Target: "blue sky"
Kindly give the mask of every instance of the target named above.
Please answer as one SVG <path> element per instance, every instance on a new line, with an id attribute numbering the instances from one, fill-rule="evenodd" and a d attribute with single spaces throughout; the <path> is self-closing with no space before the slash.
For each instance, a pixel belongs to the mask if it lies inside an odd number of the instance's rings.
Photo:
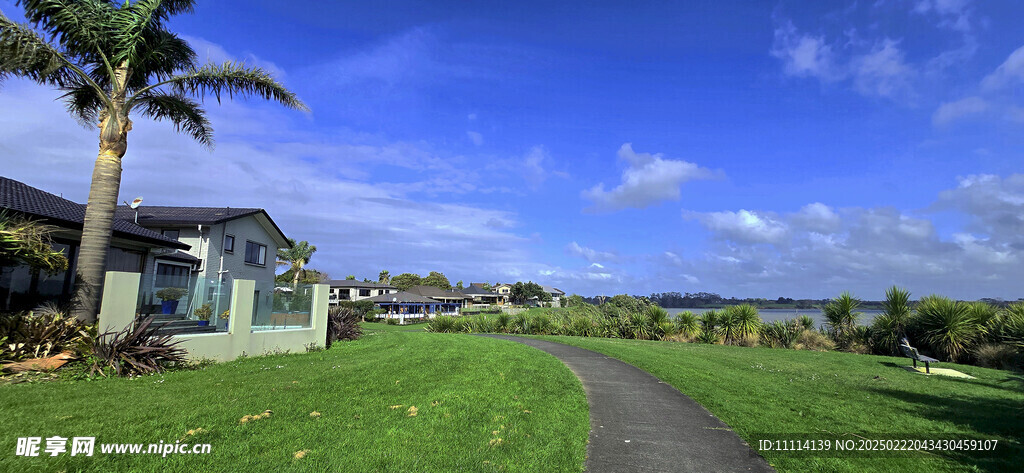
<path id="1" fill-rule="evenodd" d="M 440 270 L 454 282 L 531 280 L 581 294 L 711 291 L 738 297 L 830 297 L 844 290 L 875 300 L 893 283 L 918 294 L 941 293 L 957 297 L 1021 297 L 1024 232 L 1024 176 L 1020 167 L 1024 125 L 1024 3 L 959 0 L 880 0 L 855 2 L 653 2 L 624 6 L 619 2 L 515 2 L 496 7 L 482 2 L 326 2 L 309 9 L 283 8 L 280 1 L 201 1 L 195 14 L 176 18 L 171 27 L 189 40 L 204 60 L 242 60 L 271 71 L 312 107 L 308 115 L 253 101 L 208 105 L 218 147 L 209 153 L 163 124 L 136 121 L 124 162 L 122 199 L 143 195 L 151 205 L 216 205 L 266 208 L 288 235 L 319 247 L 310 265 L 337 277 Z M 5 175 L 81 202 L 87 195 L 96 137 L 66 116 L 51 90 L 10 80 L 1 88 L 0 147 Z M 0 0 L 0 9 L 12 18 L 21 15 L 11 2 Z"/>

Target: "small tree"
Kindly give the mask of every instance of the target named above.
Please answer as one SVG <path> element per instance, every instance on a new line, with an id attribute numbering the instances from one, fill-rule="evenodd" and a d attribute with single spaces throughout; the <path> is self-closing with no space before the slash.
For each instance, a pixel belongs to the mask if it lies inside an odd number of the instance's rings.
<path id="1" fill-rule="evenodd" d="M 450 289 L 451 285 L 449 281 L 444 274 L 436 271 L 431 271 L 428 276 L 422 279 L 421 284 L 423 285 L 437 287 L 443 289 Z"/>
<path id="2" fill-rule="evenodd" d="M 414 286 L 421 285 L 421 277 L 418 275 L 410 273 L 402 273 L 401 275 L 395 276 L 391 279 L 391 284 L 401 291 L 405 291 Z"/>

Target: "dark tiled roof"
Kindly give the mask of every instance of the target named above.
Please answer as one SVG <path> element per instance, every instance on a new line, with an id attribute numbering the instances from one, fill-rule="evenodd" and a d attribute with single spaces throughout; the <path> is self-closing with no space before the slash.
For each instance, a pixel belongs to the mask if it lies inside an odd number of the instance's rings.
<path id="1" fill-rule="evenodd" d="M 22 213 L 31 218 L 42 219 L 49 224 L 81 231 L 83 225 L 86 206 L 27 185 L 15 180 L 0 176 L 0 208 L 5 208 Z M 173 239 L 168 238 L 159 233 L 135 224 L 131 219 L 124 219 L 117 213 L 113 222 L 113 236 L 121 238 L 144 242 L 172 248 L 189 249 L 190 246 Z"/>
<path id="2" fill-rule="evenodd" d="M 256 208 L 202 207 L 153 206 L 140 206 L 138 210 L 138 224 L 147 227 L 166 225 L 213 225 L 248 216 L 262 214 L 286 243 L 288 239 L 283 232 L 264 209 Z M 125 206 L 117 206 L 117 216 L 129 220 L 135 220 L 135 210 Z"/>
<path id="3" fill-rule="evenodd" d="M 139 206 L 138 221 L 140 225 L 171 225 L 180 224 L 184 225 L 203 224 L 211 225 L 259 213 L 263 209 L 255 208 L 231 208 L 197 207 L 153 206 Z M 127 219 L 135 219 L 135 210 L 125 206 L 117 206 L 117 216 Z"/>
<path id="4" fill-rule="evenodd" d="M 387 284 L 383 284 L 375 282 L 368 282 L 353 280 L 330 280 L 328 283 L 330 287 L 339 288 L 360 288 L 383 289 L 398 289 L 395 287 Z"/>
<path id="5" fill-rule="evenodd" d="M 156 258 L 191 263 L 196 263 L 200 261 L 199 258 L 185 252 L 178 250 L 172 253 L 157 255 Z"/>
<path id="6" fill-rule="evenodd" d="M 390 303 L 397 299 L 397 303 L 414 303 L 437 304 L 439 301 L 408 292 L 403 291 L 397 293 L 380 295 L 366 299 L 375 303 Z"/>
<path id="7" fill-rule="evenodd" d="M 409 288 L 408 292 L 431 298 L 464 299 L 469 298 L 462 293 L 443 289 L 432 286 L 424 286 L 414 286 Z"/>
<path id="8" fill-rule="evenodd" d="M 466 295 L 480 295 L 497 296 L 498 294 L 491 291 L 487 291 L 481 287 L 474 285 L 472 285 L 461 290 L 462 293 Z"/>

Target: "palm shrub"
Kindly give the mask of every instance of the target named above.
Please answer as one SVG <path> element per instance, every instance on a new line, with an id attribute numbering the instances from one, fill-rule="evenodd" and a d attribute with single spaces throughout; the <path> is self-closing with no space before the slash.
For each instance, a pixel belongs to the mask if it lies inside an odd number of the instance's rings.
<path id="1" fill-rule="evenodd" d="M 119 376 L 142 375 L 161 372 L 169 366 L 184 362 L 187 354 L 186 350 L 177 345 L 183 340 L 173 341 L 173 334 L 157 334 L 157 327 L 153 326 L 154 316 L 143 318 L 136 326 L 129 325 L 120 331 L 104 333 L 96 337 L 93 347 L 93 364 L 91 372 L 105 375 L 108 370 Z"/>
<path id="2" fill-rule="evenodd" d="M 714 332 L 716 331 L 720 321 L 720 313 L 715 310 L 708 310 L 700 316 L 698 318 L 701 324 L 701 328 L 703 332 Z"/>
<path id="3" fill-rule="evenodd" d="M 650 319 L 645 312 L 638 311 L 633 312 L 629 312 L 627 317 L 623 326 L 624 332 L 624 338 L 629 338 L 641 340 L 649 340 L 654 338 L 654 328 Z"/>
<path id="4" fill-rule="evenodd" d="M 529 318 L 529 328 L 527 333 L 539 335 L 544 335 L 551 334 L 552 330 L 554 327 L 550 318 L 545 313 L 539 313 Z"/>
<path id="5" fill-rule="evenodd" d="M 530 334 L 530 320 L 528 316 L 524 313 L 519 313 L 514 317 L 511 325 L 509 328 L 509 333 L 520 334 Z"/>
<path id="6" fill-rule="evenodd" d="M 700 327 L 696 315 L 690 311 L 684 311 L 676 315 L 675 325 L 676 323 L 676 332 L 686 338 L 694 338 L 700 331 Z"/>
<path id="7" fill-rule="evenodd" d="M 482 314 L 468 318 L 470 326 L 472 332 L 477 333 L 491 333 L 495 331 L 494 328 L 495 324 L 488 316 Z"/>
<path id="8" fill-rule="evenodd" d="M 699 343 L 714 344 L 721 343 L 722 338 L 718 332 L 714 330 L 703 329 L 700 333 L 696 338 Z"/>
<path id="9" fill-rule="evenodd" d="M 804 329 L 802 325 L 796 320 L 786 320 L 785 322 L 777 320 L 761 326 L 760 336 L 763 344 L 775 348 L 792 348 L 798 337 Z"/>
<path id="10" fill-rule="evenodd" d="M 48 274 L 55 274 L 68 268 L 68 258 L 60 251 L 54 250 L 50 236 L 55 228 L 44 224 L 19 217 L 12 217 L 4 209 L 0 214 L 0 268 L 18 266 L 24 264 L 34 268 L 42 270 Z M 2 70 L 0 70 L 0 77 L 2 77 Z"/>
<path id="11" fill-rule="evenodd" d="M 589 337 L 594 335 L 597 327 L 594 321 L 586 316 L 579 315 L 575 315 L 570 318 L 568 323 L 565 327 L 565 335 L 575 336 Z"/>
<path id="12" fill-rule="evenodd" d="M 736 314 L 736 306 L 731 306 L 723 310 L 718 318 L 718 332 L 722 337 L 724 343 L 729 344 L 734 343 L 738 338 L 739 331 L 738 328 Z"/>
<path id="13" fill-rule="evenodd" d="M 0 338 L 6 338 L 0 349 L 0 359 L 15 361 L 31 358 L 45 358 L 67 350 L 78 354 L 89 351 L 89 344 L 95 332 L 95 326 L 83 323 L 70 315 L 64 310 L 52 304 L 46 304 L 28 313 L 0 314 Z"/>
<path id="14" fill-rule="evenodd" d="M 848 292 L 843 292 L 841 295 L 831 300 L 823 307 L 822 312 L 825 319 L 828 333 L 839 346 L 844 349 L 849 348 L 854 342 L 854 329 L 861 314 L 857 310 L 861 304 L 860 300 Z"/>
<path id="15" fill-rule="evenodd" d="M 454 333 L 456 328 L 455 317 L 447 316 L 442 315 L 430 320 L 427 324 L 427 331 L 438 333 Z"/>
<path id="16" fill-rule="evenodd" d="M 809 316 L 805 315 L 800 315 L 795 319 L 798 324 L 805 330 L 812 330 L 815 328 L 815 324 L 814 319 Z"/>
<path id="17" fill-rule="evenodd" d="M 508 313 L 502 312 L 495 316 L 494 324 L 494 328 L 495 332 L 502 333 L 508 333 L 508 329 L 511 321 L 511 317 Z"/>
<path id="18" fill-rule="evenodd" d="M 988 332 L 991 338 L 999 342 L 1013 346 L 1019 351 L 1024 353 L 1024 302 L 1017 302 L 1010 305 L 999 314 L 997 318 L 993 319 L 990 323 L 988 328 Z"/>
<path id="19" fill-rule="evenodd" d="M 893 286 L 886 290 L 886 298 L 883 304 L 883 313 L 875 317 L 871 327 L 871 337 L 870 344 L 876 353 L 889 355 L 898 354 L 899 340 L 906 335 L 906 328 L 911 316 L 911 311 L 909 303 L 910 292 L 897 286 Z"/>
<path id="20" fill-rule="evenodd" d="M 619 328 L 619 322 L 616 318 L 607 317 L 602 315 L 597 318 L 596 336 L 607 338 L 622 338 Z"/>
<path id="21" fill-rule="evenodd" d="M 458 317 L 454 319 L 453 330 L 454 333 L 468 333 L 472 331 L 472 328 L 469 319 L 462 317 Z"/>
<path id="22" fill-rule="evenodd" d="M 915 322 L 926 343 L 934 352 L 954 362 L 969 354 L 968 350 L 980 337 L 982 333 L 981 328 L 972 314 L 970 305 L 941 296 L 933 295 L 921 299 L 916 310 Z"/>
<path id="23" fill-rule="evenodd" d="M 733 312 L 733 317 L 738 339 L 745 339 L 757 335 L 762 324 L 757 307 L 747 304 L 743 304 L 735 308 Z"/>
<path id="24" fill-rule="evenodd" d="M 647 323 L 651 330 L 652 338 L 659 339 L 667 334 L 671 334 L 674 328 L 669 318 L 669 313 L 658 305 L 651 303 L 643 310 L 647 319 Z"/>
<path id="25" fill-rule="evenodd" d="M 355 340 L 361 336 L 361 330 L 359 323 L 362 318 L 357 310 L 350 307 L 332 306 L 328 309 L 326 347 L 330 348 L 334 341 Z"/>

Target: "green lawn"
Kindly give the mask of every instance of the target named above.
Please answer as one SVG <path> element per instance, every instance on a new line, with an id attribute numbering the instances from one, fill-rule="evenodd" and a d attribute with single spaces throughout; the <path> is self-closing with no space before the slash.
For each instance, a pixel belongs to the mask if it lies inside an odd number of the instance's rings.
<path id="1" fill-rule="evenodd" d="M 1 471 L 283 471 L 582 471 L 589 424 L 585 395 L 576 377 L 554 357 L 526 346 L 473 336 L 400 332 L 407 328 L 368 323 L 362 340 L 338 343 L 328 351 L 244 359 L 205 368 L 135 379 L 19 384 L 0 387 Z M 97 436 L 97 443 L 131 442 L 144 443 L 173 442 L 198 427 L 205 431 L 183 441 L 213 445 L 209 455 L 118 455 L 70 456 L 27 458 L 14 456 L 17 437 Z M 271 417 L 240 424 L 242 416 L 258 414 L 273 409 Z M 303 458 L 295 459 L 295 452 L 307 450 Z M 417 406 L 417 416 L 409 416 L 411 406 Z"/>
<path id="2" fill-rule="evenodd" d="M 942 363 L 937 366 L 956 369 L 976 377 L 973 381 L 915 374 L 900 368 L 911 362 L 907 359 L 840 353 L 628 340 L 550 336 L 535 337 L 594 350 L 638 366 L 679 389 L 718 416 L 755 448 L 758 440 L 772 434 L 809 434 L 810 438 L 832 438 L 848 434 L 868 435 L 887 434 L 897 437 L 929 435 L 968 439 L 1000 439 L 995 452 L 918 454 L 911 458 L 882 457 L 871 453 L 857 453 L 843 458 L 802 456 L 784 452 L 762 452 L 766 459 L 780 471 L 1021 471 L 1024 460 L 1024 381 L 1019 374 L 970 366 Z"/>

